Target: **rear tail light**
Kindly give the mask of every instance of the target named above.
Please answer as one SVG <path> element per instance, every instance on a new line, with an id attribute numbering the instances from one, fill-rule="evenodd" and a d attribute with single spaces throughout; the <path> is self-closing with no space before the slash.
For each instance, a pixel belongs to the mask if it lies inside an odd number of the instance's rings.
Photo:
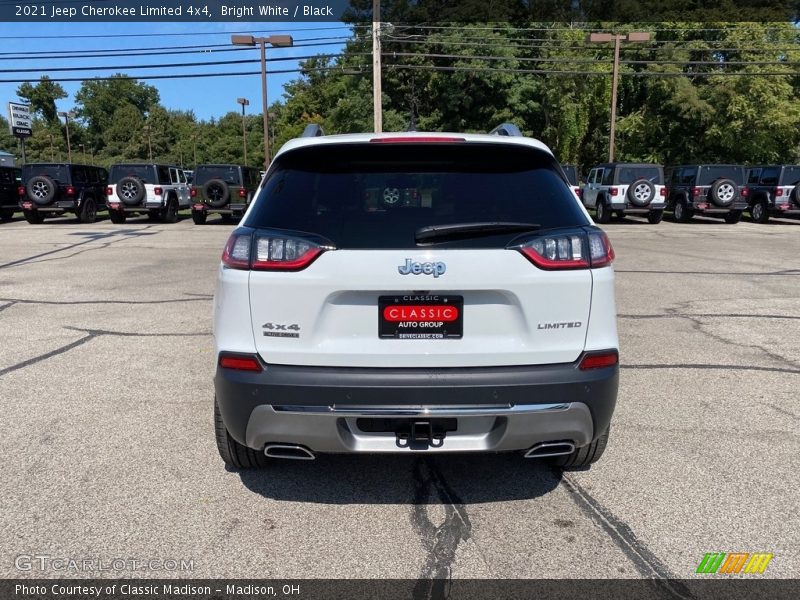
<path id="1" fill-rule="evenodd" d="M 702 189 L 699 187 L 693 187 L 692 189 L 692 193 L 693 197 L 700 197 L 702 192 Z"/>
<path id="2" fill-rule="evenodd" d="M 777 188 L 776 188 L 774 192 L 776 197 L 780 197 L 783 196 L 783 189 L 779 187 Z"/>
<path id="3" fill-rule="evenodd" d="M 619 361 L 618 352 L 615 350 L 610 350 L 606 351 L 585 353 L 579 365 L 579 369 L 584 370 L 609 367 L 612 366 L 617 365 Z"/>
<path id="4" fill-rule="evenodd" d="M 164 190 L 160 187 L 154 187 L 154 191 L 153 189 L 155 195 L 162 195 L 163 191 Z"/>
<path id="5" fill-rule="evenodd" d="M 108 186 L 106 189 L 106 194 L 107 196 L 111 196 L 113 193 L 112 187 Z"/>
<path id="6" fill-rule="evenodd" d="M 332 247 L 322 245 L 308 239 L 284 235 L 276 233 L 239 231 L 234 233 L 230 236 L 223 252 L 222 259 L 223 264 L 229 268 L 249 270 L 282 271 L 299 271 L 310 265 L 318 256 Z"/>
<path id="7" fill-rule="evenodd" d="M 518 250 L 536 266 L 546 270 L 561 270 L 595 268 L 605 267 L 611 264 L 614 258 L 614 251 L 605 233 L 600 230 L 592 230 L 588 232 L 574 232 L 561 234 L 543 235 L 529 240 L 511 248 Z"/>
<path id="8" fill-rule="evenodd" d="M 667 193 L 667 188 L 665 187 L 661 187 L 660 190 L 660 196 L 662 197 L 666 197 Z"/>
<path id="9" fill-rule="evenodd" d="M 70 186 L 67 186 L 66 191 L 66 195 L 69 196 L 74 196 L 75 192 L 74 187 Z"/>
<path id="10" fill-rule="evenodd" d="M 246 191 L 244 188 L 240 188 L 238 192 L 239 199 L 240 198 L 245 198 L 246 196 Z"/>
<path id="11" fill-rule="evenodd" d="M 197 197 L 197 190 L 195 187 L 191 187 L 190 190 L 190 196 L 193 198 Z"/>
<path id="12" fill-rule="evenodd" d="M 749 195 L 749 188 L 747 187 L 742 187 L 740 190 L 740 195 L 744 198 L 748 197 Z"/>
<path id="13" fill-rule="evenodd" d="M 244 371 L 259 372 L 263 370 L 260 362 L 256 355 L 227 353 L 224 352 L 219 355 L 218 363 L 221 368 Z"/>
<path id="14" fill-rule="evenodd" d="M 618 192 L 618 188 L 614 187 L 611 187 L 609 191 L 609 194 L 612 196 L 616 196 Z"/>
<path id="15" fill-rule="evenodd" d="M 23 186 L 19 186 L 18 189 L 18 195 L 21 196 L 25 196 L 26 194 L 26 188 Z"/>
<path id="16" fill-rule="evenodd" d="M 577 187 L 574 187 L 573 189 L 577 197 L 580 198 L 582 197 L 582 192 L 581 188 Z"/>

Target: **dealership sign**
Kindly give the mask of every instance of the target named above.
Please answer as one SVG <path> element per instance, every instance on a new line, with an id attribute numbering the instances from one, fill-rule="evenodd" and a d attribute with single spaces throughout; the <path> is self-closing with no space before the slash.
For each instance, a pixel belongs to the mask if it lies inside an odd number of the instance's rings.
<path id="1" fill-rule="evenodd" d="M 32 136 L 32 119 L 29 105 L 9 102 L 8 106 L 10 129 L 12 135 L 21 138 Z"/>

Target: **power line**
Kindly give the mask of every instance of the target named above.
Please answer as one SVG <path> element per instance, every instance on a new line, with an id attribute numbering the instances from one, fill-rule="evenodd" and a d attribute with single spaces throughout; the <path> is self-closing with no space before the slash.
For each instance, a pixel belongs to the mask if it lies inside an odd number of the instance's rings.
<path id="1" fill-rule="evenodd" d="M 213 32 L 203 31 L 181 32 L 162 33 L 112 34 L 100 34 L 58 35 L 59 39 L 112 39 L 134 37 L 140 37 L 144 38 L 155 37 L 169 37 L 188 36 L 195 37 L 199 35 L 208 36 L 222 35 L 227 36 L 238 34 L 264 34 L 285 33 L 285 29 L 280 30 L 258 30 L 236 31 Z M 325 31 L 352 28 L 360 28 L 370 27 L 367 25 L 344 25 L 329 27 L 307 28 L 293 28 L 292 31 Z M 48 38 L 51 36 L 38 36 L 24 35 L 22 36 L 2 36 L 6 40 L 31 40 Z M 73 0 L 77 2 L 85 0 Z"/>

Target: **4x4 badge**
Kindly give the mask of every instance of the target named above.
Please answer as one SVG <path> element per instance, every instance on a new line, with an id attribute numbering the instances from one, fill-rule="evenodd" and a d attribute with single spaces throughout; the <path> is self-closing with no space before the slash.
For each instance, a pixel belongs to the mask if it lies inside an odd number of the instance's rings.
<path id="1" fill-rule="evenodd" d="M 413 262 L 411 259 L 407 258 L 404 265 L 398 266 L 398 272 L 402 275 L 414 274 L 417 275 L 421 274 L 432 275 L 437 278 L 446 272 L 446 265 L 442 262 L 426 262 L 422 263 L 418 262 Z"/>

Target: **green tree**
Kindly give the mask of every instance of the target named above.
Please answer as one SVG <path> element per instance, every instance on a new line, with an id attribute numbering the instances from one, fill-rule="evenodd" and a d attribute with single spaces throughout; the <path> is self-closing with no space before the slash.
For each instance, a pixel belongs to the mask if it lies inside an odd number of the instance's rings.
<path id="1" fill-rule="evenodd" d="M 28 82 L 21 84 L 17 90 L 17 95 L 22 99 L 30 103 L 33 114 L 42 117 L 47 124 L 51 125 L 58 122 L 58 118 L 56 105 L 56 101 L 67 97 L 68 95 L 62 86 L 58 83 L 51 81 L 48 76 L 43 75 L 38 83 L 34 85 Z"/>

